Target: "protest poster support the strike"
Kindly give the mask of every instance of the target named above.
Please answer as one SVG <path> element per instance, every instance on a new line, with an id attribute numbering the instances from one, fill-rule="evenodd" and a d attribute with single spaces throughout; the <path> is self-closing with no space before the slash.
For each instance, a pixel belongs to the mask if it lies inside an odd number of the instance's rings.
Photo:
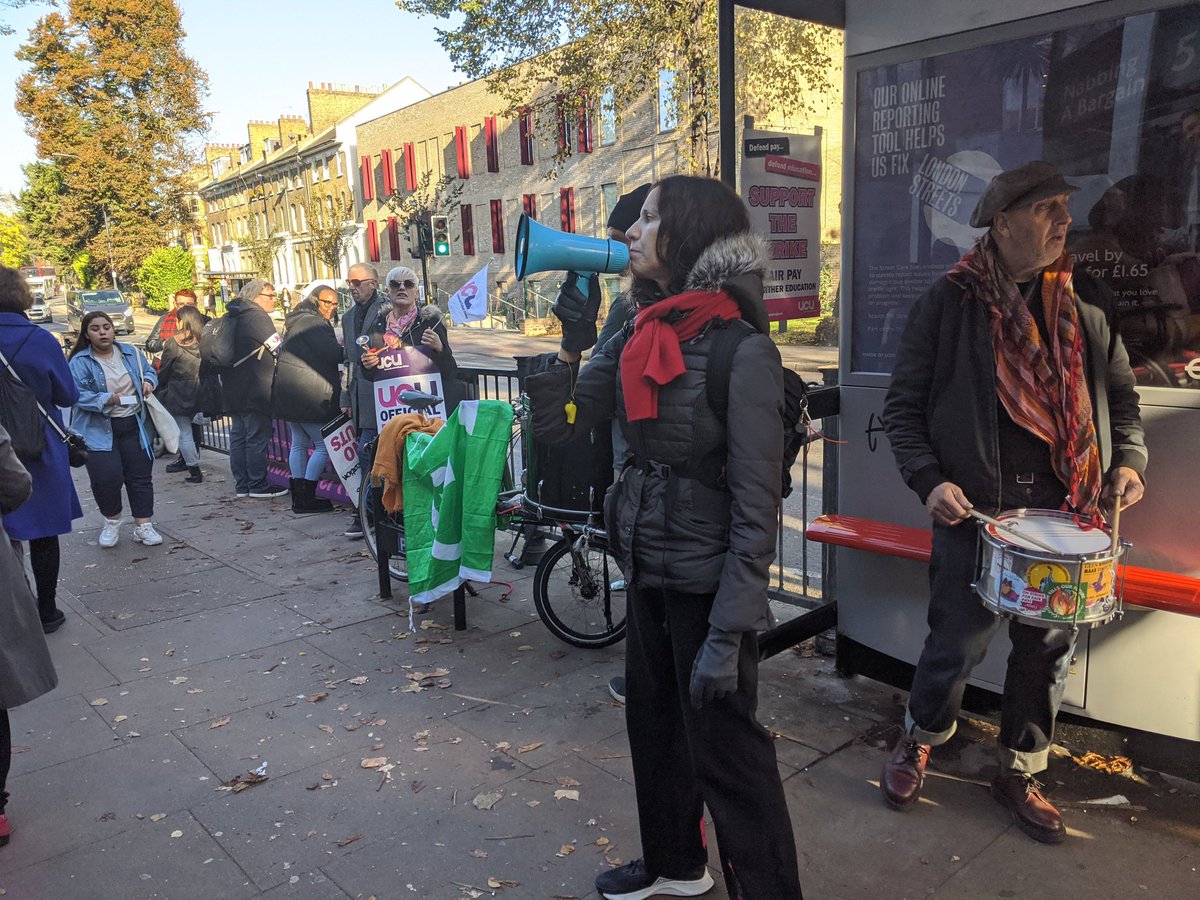
<path id="1" fill-rule="evenodd" d="M 357 501 L 361 478 L 361 463 L 359 458 L 356 431 L 348 416 L 342 414 L 322 427 L 321 434 L 332 464 L 346 492 L 353 501 Z"/>
<path id="2" fill-rule="evenodd" d="M 380 431 L 394 416 L 421 411 L 427 417 L 448 418 L 442 375 L 437 370 L 422 372 L 415 371 L 410 356 L 419 364 L 431 365 L 428 358 L 417 349 L 408 346 L 380 352 L 376 378 L 372 387 L 375 404 L 377 426 Z M 400 397 L 401 391 L 410 390 L 433 395 L 443 398 L 439 404 L 427 410 L 416 410 L 404 403 Z"/>
<path id="3" fill-rule="evenodd" d="M 742 195 L 749 208 L 752 230 L 766 238 L 771 262 L 764 280 L 763 291 L 769 318 L 773 321 L 819 316 L 821 136 L 801 135 L 747 129 L 744 133 L 741 179 Z"/>

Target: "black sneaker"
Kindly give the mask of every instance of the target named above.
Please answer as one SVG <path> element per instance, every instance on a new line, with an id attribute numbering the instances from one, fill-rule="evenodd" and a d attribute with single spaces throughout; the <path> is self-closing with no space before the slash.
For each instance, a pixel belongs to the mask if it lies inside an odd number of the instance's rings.
<path id="1" fill-rule="evenodd" d="M 344 536 L 354 539 L 361 539 L 365 536 L 361 521 L 356 517 L 344 532 Z"/>
<path id="2" fill-rule="evenodd" d="M 247 495 L 253 499 L 270 499 L 283 496 L 289 493 L 288 489 L 282 486 L 268 484 L 266 487 L 258 489 L 251 489 Z"/>
<path id="3" fill-rule="evenodd" d="M 644 859 L 638 859 L 622 867 L 601 872 L 595 879 L 595 887 L 606 900 L 640 900 L 657 895 L 692 897 L 706 894 L 714 885 L 714 881 L 705 866 L 690 877 L 675 879 L 652 875 L 647 872 Z"/>
<path id="4" fill-rule="evenodd" d="M 619 675 L 612 677 L 608 683 L 609 692 L 613 699 L 621 703 L 625 703 L 625 678 Z"/>
<path id="5" fill-rule="evenodd" d="M 176 459 L 167 465 L 165 471 L 168 473 L 179 473 L 187 471 L 188 467 L 182 456 L 181 456 Z"/>
<path id="6" fill-rule="evenodd" d="M 65 615 L 60 609 L 55 609 L 54 614 L 48 619 L 42 620 L 42 625 L 44 633 L 49 634 L 56 632 L 65 622 Z"/>

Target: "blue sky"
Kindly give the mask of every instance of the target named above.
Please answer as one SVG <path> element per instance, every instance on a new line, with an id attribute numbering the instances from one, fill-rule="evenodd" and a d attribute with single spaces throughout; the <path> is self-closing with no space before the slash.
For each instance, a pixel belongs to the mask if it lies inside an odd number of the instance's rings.
<path id="1" fill-rule="evenodd" d="M 222 143 L 245 142 L 247 120 L 272 120 L 283 114 L 307 115 L 305 94 L 309 81 L 368 86 L 391 85 L 408 74 L 434 94 L 463 80 L 434 38 L 436 20 L 400 13 L 391 0 L 208 0 L 178 0 L 183 13 L 186 52 L 209 75 L 209 93 L 204 106 L 214 114 L 208 141 Z M 0 17 L 17 32 L 0 40 L 0 83 L 4 98 L 0 106 L 0 134 L 4 134 L 4 151 L 0 158 L 0 193 L 18 192 L 24 183 L 20 166 L 35 159 L 33 141 L 25 135 L 23 120 L 14 112 L 15 83 L 26 67 L 14 57 L 32 25 L 51 8 L 46 3 L 25 8 L 0 10 Z"/>

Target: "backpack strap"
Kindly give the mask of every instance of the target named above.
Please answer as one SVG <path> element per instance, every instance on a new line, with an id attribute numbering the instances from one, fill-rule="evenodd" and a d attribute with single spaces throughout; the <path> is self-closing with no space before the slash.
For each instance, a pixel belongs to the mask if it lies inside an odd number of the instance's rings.
<path id="1" fill-rule="evenodd" d="M 719 421 L 724 424 L 727 420 L 727 413 L 729 402 L 729 387 L 731 376 L 733 358 L 741 341 L 755 332 L 753 326 L 743 320 L 735 319 L 715 329 L 706 367 L 706 388 L 709 404 Z"/>

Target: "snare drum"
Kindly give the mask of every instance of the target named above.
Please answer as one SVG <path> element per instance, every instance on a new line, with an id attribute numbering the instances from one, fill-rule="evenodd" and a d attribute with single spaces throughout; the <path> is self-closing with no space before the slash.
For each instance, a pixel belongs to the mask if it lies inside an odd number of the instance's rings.
<path id="1" fill-rule="evenodd" d="M 981 557 L 977 582 L 973 586 L 986 607 L 999 615 L 1012 617 L 1028 624 L 1050 628 L 1087 628 L 1106 624 L 1121 612 L 1121 598 L 1117 587 L 1118 561 L 1125 547 L 1113 551 L 1108 531 L 1085 524 L 1071 513 L 1049 510 L 1022 509 L 1002 512 L 995 518 L 1013 532 L 1028 535 L 1060 551 L 1054 554 L 985 523 L 981 523 Z"/>

